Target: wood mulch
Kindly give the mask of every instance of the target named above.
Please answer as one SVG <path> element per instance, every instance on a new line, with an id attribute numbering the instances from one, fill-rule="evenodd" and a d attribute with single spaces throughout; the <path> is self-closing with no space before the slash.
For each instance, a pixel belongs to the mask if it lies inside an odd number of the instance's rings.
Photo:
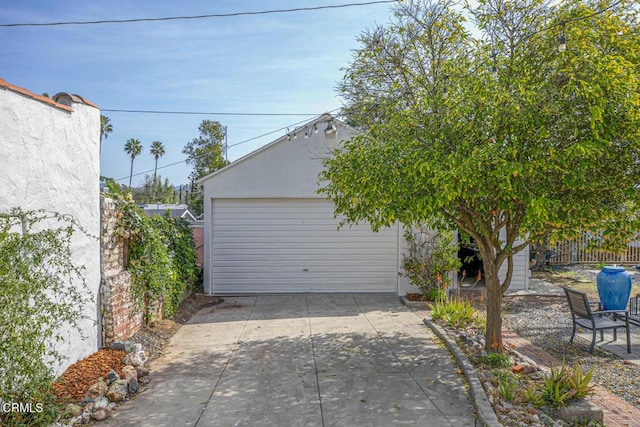
<path id="1" fill-rule="evenodd" d="M 61 401 L 68 402 L 79 403 L 87 392 L 88 388 L 101 379 L 106 379 L 108 373 L 112 368 L 121 376 L 124 365 L 122 360 L 126 354 L 125 351 L 106 348 L 102 348 L 86 358 L 79 361 L 70 366 L 52 385 L 55 394 Z"/>

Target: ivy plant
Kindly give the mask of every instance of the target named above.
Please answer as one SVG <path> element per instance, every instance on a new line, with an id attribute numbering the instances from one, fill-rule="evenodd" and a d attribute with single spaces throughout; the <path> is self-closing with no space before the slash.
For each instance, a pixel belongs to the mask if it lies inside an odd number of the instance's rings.
<path id="1" fill-rule="evenodd" d="M 141 208 L 134 203 L 130 194 L 124 194 L 116 184 L 108 183 L 109 195 L 116 203 L 119 213 L 117 232 L 128 241 L 128 250 L 127 268 L 132 277 L 132 293 L 137 306 L 142 309 L 147 323 L 157 315 L 160 305 L 165 316 L 172 316 L 176 311 L 187 288 L 194 286 L 199 273 L 199 268 L 191 231 L 186 221 L 182 219 L 172 219 L 168 215 L 147 217 Z"/>

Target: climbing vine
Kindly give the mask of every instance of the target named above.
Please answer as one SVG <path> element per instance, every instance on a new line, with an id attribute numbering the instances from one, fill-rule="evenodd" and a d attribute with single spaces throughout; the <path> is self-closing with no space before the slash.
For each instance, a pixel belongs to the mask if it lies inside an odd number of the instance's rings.
<path id="1" fill-rule="evenodd" d="M 56 346 L 62 342 L 70 329 L 80 330 L 79 322 L 87 318 L 83 311 L 90 301 L 88 288 L 83 275 L 84 267 L 73 264 L 71 246 L 73 234 L 86 233 L 72 217 L 44 211 L 24 211 L 17 208 L 8 213 L 0 213 L 0 320 L 0 403 L 4 402 L 3 409 L 12 409 L 21 404 L 16 410 L 0 411 L 0 425 L 18 426 L 45 425 L 56 419 L 57 407 L 51 389 L 54 373 L 52 367 L 64 359 Z"/>
<path id="2" fill-rule="evenodd" d="M 133 297 L 139 308 L 143 309 L 146 321 L 151 320 L 157 313 L 160 304 L 165 316 L 172 316 L 177 309 L 186 289 L 195 285 L 199 270 L 192 234 L 185 220 L 172 218 L 168 216 L 146 216 L 141 208 L 134 203 L 130 194 L 124 194 L 116 184 L 108 184 L 110 198 L 114 198 L 118 211 L 118 219 L 117 232 L 128 240 L 129 252 L 127 262 L 127 269 L 131 273 Z"/>

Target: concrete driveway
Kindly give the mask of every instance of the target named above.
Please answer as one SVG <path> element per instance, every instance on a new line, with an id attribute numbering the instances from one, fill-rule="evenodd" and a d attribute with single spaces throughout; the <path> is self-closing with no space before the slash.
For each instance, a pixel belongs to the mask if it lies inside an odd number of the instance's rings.
<path id="1" fill-rule="evenodd" d="M 224 303 L 202 310 L 180 329 L 172 339 L 166 354 L 151 364 L 151 382 L 147 390 L 114 411 L 114 417 L 101 425 L 112 426 L 386 426 L 390 425 L 425 426 L 474 426 L 474 409 L 466 389 L 448 352 L 434 342 L 434 336 L 416 315 L 400 303 L 398 296 L 361 294 L 297 295 L 226 297 Z"/>

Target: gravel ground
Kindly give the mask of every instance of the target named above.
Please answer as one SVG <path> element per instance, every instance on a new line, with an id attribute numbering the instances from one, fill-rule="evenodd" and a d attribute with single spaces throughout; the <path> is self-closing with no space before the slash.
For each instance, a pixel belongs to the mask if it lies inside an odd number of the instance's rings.
<path id="1" fill-rule="evenodd" d="M 640 408 L 640 366 L 628 363 L 609 353 L 596 347 L 592 355 L 588 354 L 589 343 L 578 338 L 573 343 L 569 343 L 571 332 L 571 318 L 564 297 L 541 296 L 513 296 L 504 298 L 503 317 L 503 326 L 511 330 L 557 358 L 572 366 L 577 361 L 584 370 L 595 368 L 592 381 L 609 390 L 621 398 Z M 595 282 L 596 269 L 583 267 L 564 267 L 563 270 L 573 270 L 575 279 Z M 634 277 L 634 283 L 637 279 L 638 272 L 629 271 Z M 640 334 L 640 328 L 634 327 L 633 333 Z"/>

